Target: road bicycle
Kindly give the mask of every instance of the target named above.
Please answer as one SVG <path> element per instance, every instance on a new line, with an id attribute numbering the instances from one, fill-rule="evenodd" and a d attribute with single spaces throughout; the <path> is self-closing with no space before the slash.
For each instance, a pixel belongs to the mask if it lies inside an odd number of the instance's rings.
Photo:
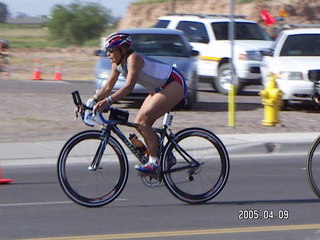
<path id="1" fill-rule="evenodd" d="M 59 182 L 65 194 L 76 203 L 88 207 L 98 207 L 108 204 L 117 198 L 123 190 L 128 180 L 129 166 L 128 157 L 123 145 L 143 164 L 147 162 L 148 157 L 139 150 L 119 128 L 126 127 L 136 130 L 137 124 L 128 121 L 129 112 L 111 106 L 108 110 L 109 119 L 102 118 L 101 130 L 87 130 L 79 133 L 69 139 L 63 147 L 58 158 L 57 168 Z M 183 129 L 174 134 L 170 127 L 174 117 L 167 112 L 164 117 L 162 128 L 153 128 L 160 140 L 159 158 L 161 171 L 157 174 L 148 174 L 138 173 L 142 181 L 147 187 L 154 187 L 164 182 L 165 185 L 174 196 L 182 201 L 192 204 L 207 202 L 217 196 L 224 187 L 228 178 L 230 166 L 227 150 L 221 140 L 213 133 L 205 129 L 196 127 Z M 72 97 L 77 107 L 89 108 L 82 103 L 79 92 L 75 90 Z"/>
<path id="2" fill-rule="evenodd" d="M 309 183 L 313 191 L 318 198 L 320 198 L 320 135 L 319 137 L 315 139 L 310 148 L 308 153 L 307 160 L 307 174 Z M 314 91 L 313 98 L 315 97 L 319 97 L 320 95 L 320 71 L 318 70 L 312 70 L 314 71 L 309 71 L 309 78 L 314 84 Z"/>

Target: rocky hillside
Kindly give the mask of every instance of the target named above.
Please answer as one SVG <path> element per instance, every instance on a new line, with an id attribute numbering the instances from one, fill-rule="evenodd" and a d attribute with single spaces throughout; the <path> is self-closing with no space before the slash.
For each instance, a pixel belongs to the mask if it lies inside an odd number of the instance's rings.
<path id="1" fill-rule="evenodd" d="M 260 15 L 260 9 L 265 8 L 270 12 L 272 16 L 277 17 L 279 10 L 284 10 L 288 13 L 288 17 L 285 18 L 285 22 L 290 23 L 309 23 L 320 24 L 320 9 L 319 0 L 276 0 L 272 1 L 257 1 L 252 3 L 242 4 L 236 4 L 235 14 L 246 15 L 248 19 L 256 21 L 263 24 Z M 125 15 L 119 24 L 118 29 L 141 27 L 147 27 L 151 26 L 156 22 L 158 17 L 165 15 L 171 12 L 171 7 L 170 3 L 152 3 L 154 4 L 136 5 L 131 5 L 129 6 Z M 176 2 L 175 12 L 180 13 L 196 13 L 219 14 L 229 14 L 230 10 L 229 5 L 230 0 L 192 0 L 194 1 Z"/>

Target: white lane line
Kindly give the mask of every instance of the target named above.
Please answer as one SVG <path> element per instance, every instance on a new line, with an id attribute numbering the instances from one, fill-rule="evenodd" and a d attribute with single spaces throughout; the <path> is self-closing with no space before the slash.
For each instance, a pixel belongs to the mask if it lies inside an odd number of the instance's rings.
<path id="1" fill-rule="evenodd" d="M 0 207 L 8 207 L 25 206 L 34 206 L 45 205 L 49 205 L 66 204 L 75 204 L 74 202 L 70 201 L 56 201 L 52 202 L 38 202 L 22 203 L 12 203 L 4 204 L 0 204 Z M 128 200 L 123 198 L 121 199 L 117 199 L 114 201 L 126 201 Z"/>

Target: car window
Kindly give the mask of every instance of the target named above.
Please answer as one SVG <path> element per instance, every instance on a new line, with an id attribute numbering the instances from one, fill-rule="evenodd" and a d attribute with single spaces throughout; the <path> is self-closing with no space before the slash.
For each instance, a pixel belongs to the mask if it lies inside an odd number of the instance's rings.
<path id="1" fill-rule="evenodd" d="M 280 56 L 320 56 L 320 34 L 296 34 L 298 35 L 294 35 L 288 36 L 286 40 L 280 53 Z"/>
<path id="2" fill-rule="evenodd" d="M 208 35 L 205 27 L 203 23 L 198 22 L 186 21 L 180 21 L 177 27 L 178 30 L 182 30 L 185 34 L 189 42 L 208 43 L 209 41 Z"/>
<path id="3" fill-rule="evenodd" d="M 240 22 L 236 22 L 235 25 L 235 39 L 238 40 L 266 40 L 271 41 L 272 39 L 271 38 L 258 24 L 254 23 Z M 214 22 L 216 23 L 212 23 L 212 28 L 216 38 L 216 40 L 228 40 L 229 22 Z"/>
<path id="4" fill-rule="evenodd" d="M 186 57 L 190 57 L 191 53 L 190 49 L 188 48 L 186 44 L 183 40 L 180 35 L 164 34 L 140 34 L 138 35 L 132 35 L 133 44 L 133 48 L 138 52 L 146 55 L 157 56 L 167 56 Z"/>
<path id="5" fill-rule="evenodd" d="M 153 26 L 156 28 L 167 28 L 168 24 L 169 26 L 170 21 L 168 20 L 158 20 L 158 22 Z"/>

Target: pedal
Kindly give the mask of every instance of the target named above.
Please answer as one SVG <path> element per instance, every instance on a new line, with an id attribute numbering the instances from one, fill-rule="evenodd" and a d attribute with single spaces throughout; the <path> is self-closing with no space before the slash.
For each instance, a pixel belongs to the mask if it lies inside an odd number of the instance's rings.
<path id="1" fill-rule="evenodd" d="M 138 175 L 139 177 L 140 175 L 141 179 L 142 182 L 145 186 L 153 188 L 159 186 L 161 184 L 162 178 L 159 174 L 150 174 L 139 172 Z"/>

